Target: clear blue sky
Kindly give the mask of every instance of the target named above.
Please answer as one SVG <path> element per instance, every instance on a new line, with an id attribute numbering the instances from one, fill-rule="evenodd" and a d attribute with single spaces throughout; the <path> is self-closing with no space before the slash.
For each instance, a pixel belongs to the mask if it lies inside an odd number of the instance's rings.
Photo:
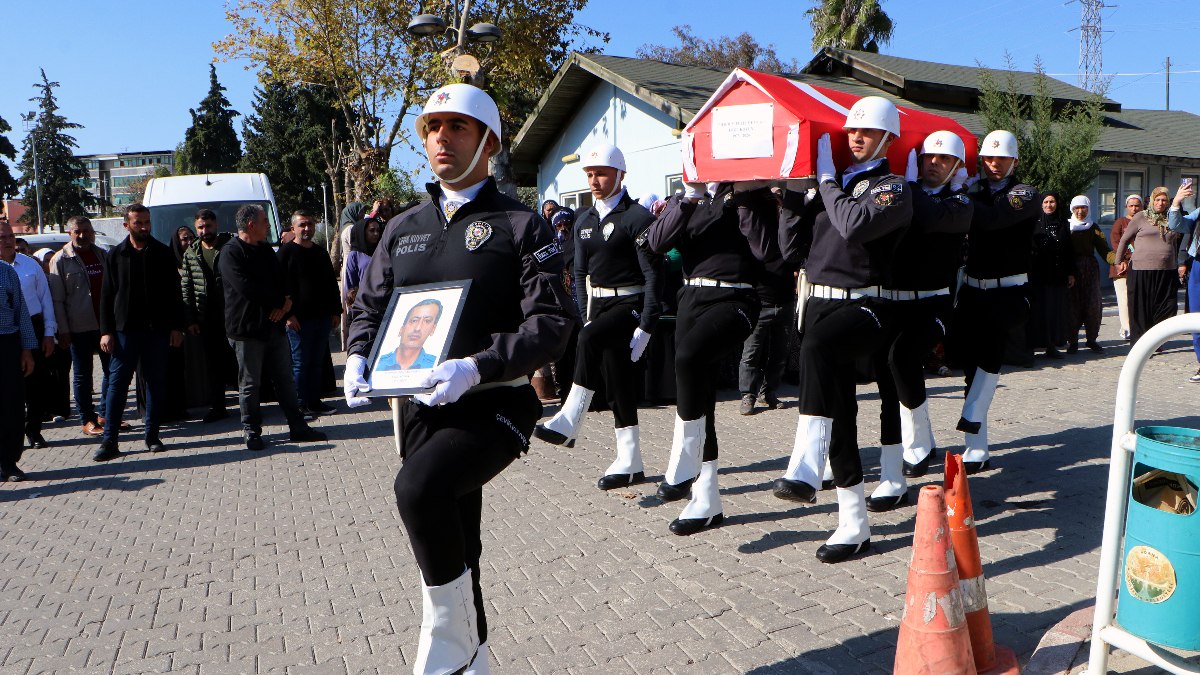
<path id="1" fill-rule="evenodd" d="M 15 128 L 9 137 L 19 147 L 24 134 L 19 114 L 32 109 L 39 66 L 63 86 L 57 90 L 63 114 L 86 127 L 75 131 L 81 153 L 174 149 L 190 122 L 188 109 L 196 106 L 207 91 L 208 63 L 215 57 L 210 44 L 228 33 L 223 3 L 217 0 L 182 2 L 128 0 L 119 4 L 78 0 L 0 0 L 0 15 L 8 19 L 0 115 Z M 896 23 L 895 39 L 883 51 L 899 56 L 964 65 L 1002 66 L 1005 50 L 1014 56 L 1019 68 L 1031 70 L 1035 56 L 1041 56 L 1047 71 L 1075 84 L 1078 56 L 1078 32 L 1067 33 L 1080 22 L 1080 5 L 1051 0 L 884 0 L 884 7 Z M 1163 108 L 1164 100 L 1163 60 L 1172 57 L 1171 107 L 1200 114 L 1200 71 L 1200 58 L 1193 47 L 1200 32 L 1200 17 L 1177 0 L 1113 0 L 1121 6 L 1105 10 L 1104 72 L 1139 74 L 1115 77 L 1110 96 L 1130 108 Z M 809 60 L 811 32 L 802 13 L 809 4 L 803 0 L 769 0 L 731 5 L 726 1 L 694 0 L 682 3 L 623 0 L 593 0 L 576 20 L 612 34 L 605 53 L 630 56 L 645 42 L 671 42 L 670 26 L 689 22 L 700 36 L 710 37 L 747 31 L 764 43 L 773 43 L 781 57 Z M 220 63 L 217 72 L 236 110 L 250 112 L 255 73 L 244 69 L 245 63 Z M 404 165 L 418 161 L 411 154 L 399 153 L 396 160 Z M 757 7 L 742 17 L 730 7 Z"/>

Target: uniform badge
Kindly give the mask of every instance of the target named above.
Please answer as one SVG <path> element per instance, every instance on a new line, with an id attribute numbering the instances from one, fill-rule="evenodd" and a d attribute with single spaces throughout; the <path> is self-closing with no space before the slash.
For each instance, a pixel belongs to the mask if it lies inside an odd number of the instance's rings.
<path id="1" fill-rule="evenodd" d="M 580 230 L 579 234 L 581 240 L 589 240 L 591 236 L 594 229 L 590 228 L 585 228 Z"/>
<path id="2" fill-rule="evenodd" d="M 895 200 L 895 196 L 896 192 L 888 191 L 879 192 L 874 194 L 874 202 L 880 206 L 889 206 L 893 204 Z"/>
<path id="3" fill-rule="evenodd" d="M 865 192 L 869 185 L 869 181 L 864 179 L 858 182 L 854 187 L 852 193 L 852 198 L 858 198 L 864 192 Z"/>
<path id="4" fill-rule="evenodd" d="M 482 221 L 475 221 L 468 226 L 465 233 L 465 243 L 467 251 L 473 251 L 477 249 L 490 238 L 493 229 L 489 223 Z"/>
<path id="5" fill-rule="evenodd" d="M 1009 193 L 1008 198 L 1009 204 L 1015 209 L 1020 210 L 1024 205 L 1024 200 L 1021 196 L 1014 193 Z"/>
<path id="6" fill-rule="evenodd" d="M 613 223 L 608 223 L 603 227 L 602 232 L 603 240 L 608 241 L 614 231 L 615 227 Z"/>

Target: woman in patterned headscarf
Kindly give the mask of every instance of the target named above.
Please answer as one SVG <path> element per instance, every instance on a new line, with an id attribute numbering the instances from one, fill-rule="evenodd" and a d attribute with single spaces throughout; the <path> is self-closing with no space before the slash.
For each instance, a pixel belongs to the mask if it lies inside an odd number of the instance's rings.
<path id="1" fill-rule="evenodd" d="M 1132 266 L 1128 273 L 1128 287 L 1131 329 L 1131 340 L 1136 342 L 1149 328 L 1167 318 L 1176 314 L 1178 301 L 1177 294 L 1179 283 L 1177 267 L 1177 254 L 1181 235 L 1167 228 L 1167 211 L 1172 200 L 1166 187 L 1158 187 L 1151 193 L 1150 208 L 1136 214 L 1131 220 L 1117 247 L 1116 256 L 1120 260 L 1127 248 L 1132 250 Z M 1118 272 L 1124 272 L 1129 265 L 1123 262 L 1118 265 Z"/>

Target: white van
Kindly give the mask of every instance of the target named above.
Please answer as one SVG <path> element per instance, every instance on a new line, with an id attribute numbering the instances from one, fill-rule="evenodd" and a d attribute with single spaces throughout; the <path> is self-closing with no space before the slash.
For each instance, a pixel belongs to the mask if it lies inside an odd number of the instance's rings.
<path id="1" fill-rule="evenodd" d="M 153 236 L 161 242 L 169 244 L 175 231 L 184 226 L 194 229 L 195 214 L 201 209 L 209 209 L 215 212 L 222 232 L 236 233 L 235 214 L 242 205 L 251 204 L 262 206 L 266 210 L 270 224 L 269 243 L 276 244 L 280 236 L 279 219 L 271 185 L 266 175 L 261 173 L 228 173 L 218 174 L 173 176 L 151 179 L 146 186 L 143 202 L 150 210 Z"/>

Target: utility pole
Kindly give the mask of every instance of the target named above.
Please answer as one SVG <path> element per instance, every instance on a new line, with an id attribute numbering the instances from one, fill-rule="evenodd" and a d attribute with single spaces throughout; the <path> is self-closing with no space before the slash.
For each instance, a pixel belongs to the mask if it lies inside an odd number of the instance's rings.
<path id="1" fill-rule="evenodd" d="M 37 233 L 44 233 L 42 201 L 40 183 L 39 165 L 36 144 L 36 132 L 37 126 L 35 120 L 35 113 L 31 112 L 23 116 L 23 120 L 25 129 L 29 134 L 29 138 L 31 145 L 33 160 L 34 176 L 37 210 L 38 224 Z"/>
<path id="2" fill-rule="evenodd" d="M 1080 33 L 1079 70 L 1078 76 L 1081 88 L 1098 94 L 1104 86 L 1102 55 L 1102 20 L 1101 11 L 1106 8 L 1112 8 L 1116 5 L 1106 5 L 1103 0 L 1078 0 L 1082 8 L 1081 22 L 1077 29 Z M 1068 4 L 1076 0 L 1069 0 Z"/>
<path id="3" fill-rule="evenodd" d="M 1168 55 L 1165 62 L 1165 72 L 1166 76 L 1165 83 L 1165 109 L 1169 111 L 1170 109 L 1170 72 L 1171 62 Z"/>

